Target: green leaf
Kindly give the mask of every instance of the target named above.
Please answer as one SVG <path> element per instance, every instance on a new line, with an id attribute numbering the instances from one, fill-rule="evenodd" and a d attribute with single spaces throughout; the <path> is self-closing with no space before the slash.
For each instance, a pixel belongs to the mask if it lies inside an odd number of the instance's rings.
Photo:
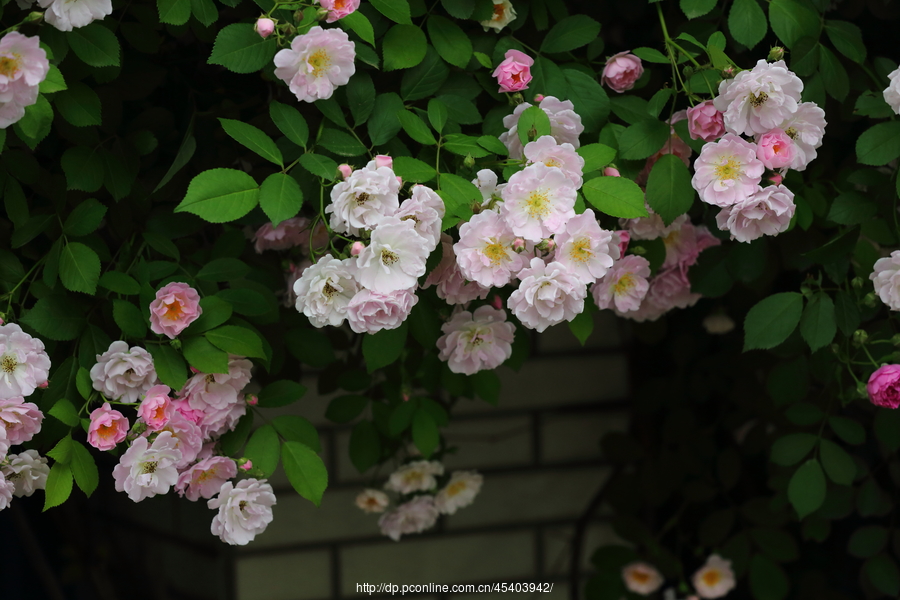
<path id="1" fill-rule="evenodd" d="M 405 72 L 401 81 L 400 93 L 405 101 L 413 101 L 429 97 L 435 94 L 447 79 L 449 74 L 449 68 L 432 46 L 428 46 L 425 57 L 419 65 Z"/>
<path id="2" fill-rule="evenodd" d="M 818 460 L 810 459 L 800 466 L 791 478 L 788 487 L 788 499 L 797 512 L 801 520 L 819 508 L 824 501 L 826 493 L 826 480 Z"/>
<path id="3" fill-rule="evenodd" d="M 71 401 L 65 398 L 60 398 L 51 408 L 48 412 L 49 414 L 70 427 L 76 427 L 79 423 L 79 418 L 78 411 L 72 403 Z"/>
<path id="4" fill-rule="evenodd" d="M 272 419 L 272 424 L 281 436 L 287 441 L 299 442 L 307 446 L 317 453 L 321 451 L 318 433 L 314 425 L 305 418 L 293 415 L 282 415 Z"/>
<path id="5" fill-rule="evenodd" d="M 64 503 L 69 497 L 71 493 L 73 485 L 73 474 L 69 465 L 57 462 L 52 465 L 46 482 L 44 511 Z"/>
<path id="6" fill-rule="evenodd" d="M 669 64 L 669 58 L 657 49 L 646 47 L 639 47 L 634 49 L 630 52 L 644 61 L 663 64 Z"/>
<path id="7" fill-rule="evenodd" d="M 257 316 L 262 315 L 270 310 L 265 297 L 257 290 L 242 288 L 237 289 L 228 289 L 220 291 L 217 295 L 223 300 L 231 304 L 235 312 L 249 316 Z"/>
<path id="8" fill-rule="evenodd" d="M 120 65 L 120 45 L 114 33 L 99 23 L 95 22 L 86 26 L 74 29 L 66 34 L 66 38 L 70 47 L 77 56 L 88 65 L 95 67 L 116 66 Z"/>
<path id="9" fill-rule="evenodd" d="M 900 411 L 882 408 L 876 410 L 873 426 L 875 435 L 878 441 L 885 446 L 890 453 L 896 452 L 900 447 Z"/>
<path id="10" fill-rule="evenodd" d="M 413 415 L 412 426 L 412 438 L 414 443 L 425 459 L 429 459 L 439 444 L 440 439 L 438 427 L 432 415 L 425 409 L 419 407 Z"/>
<path id="11" fill-rule="evenodd" d="M 400 356 L 406 344 L 408 325 L 404 322 L 399 328 L 388 330 L 383 330 L 375 334 L 366 334 L 362 343 L 362 350 L 368 372 L 371 373 L 380 368 L 386 367 L 396 361 Z"/>
<path id="12" fill-rule="evenodd" d="M 263 158 L 281 167 L 284 166 L 282 155 L 280 151 L 273 140 L 261 130 L 256 127 L 243 122 L 224 118 L 219 118 L 220 123 L 227 134 L 235 140 Z"/>
<path id="13" fill-rule="evenodd" d="M 461 156 L 471 156 L 474 158 L 480 158 L 488 156 L 491 153 L 484 149 L 479 142 L 479 138 L 462 134 L 451 134 L 446 135 L 443 147 L 447 150 Z"/>
<path id="14" fill-rule="evenodd" d="M 586 199 L 593 207 L 613 217 L 628 218 L 646 217 L 648 214 L 644 205 L 644 192 L 632 181 L 623 177 L 614 177 L 600 176 L 585 182 L 582 189 Z"/>
<path id="15" fill-rule="evenodd" d="M 729 32 L 736 41 L 751 49 L 761 42 L 768 30 L 768 23 L 765 14 L 756 0 L 735 0 L 729 13 L 728 22 Z"/>
<path id="16" fill-rule="evenodd" d="M 646 119 L 626 128 L 619 138 L 619 153 L 621 158 L 631 160 L 642 160 L 648 158 L 663 147 L 670 137 L 670 126 L 656 119 Z"/>
<path id="17" fill-rule="evenodd" d="M 586 161 L 582 172 L 587 173 L 598 170 L 610 164 L 616 156 L 616 150 L 603 144 L 596 143 L 582 146 L 575 151 Z"/>
<path id="18" fill-rule="evenodd" d="M 250 273 L 250 267 L 245 263 L 239 259 L 226 257 L 211 260 L 197 273 L 196 278 L 203 281 L 224 282 L 241 279 Z"/>
<path id="19" fill-rule="evenodd" d="M 305 170 L 326 180 L 331 181 L 335 179 L 338 167 L 337 163 L 331 158 L 321 155 L 308 153 L 300 156 L 299 160 L 300 164 Z"/>
<path id="20" fill-rule="evenodd" d="M 347 423 L 358 417 L 368 405 L 369 401 L 368 397 L 357 395 L 344 395 L 332 399 L 327 408 L 325 414 L 326 418 L 337 423 Z"/>
<path id="21" fill-rule="evenodd" d="M 308 126 L 304 118 L 296 108 L 274 101 L 270 105 L 269 109 L 270 117 L 276 126 L 290 141 L 299 146 L 305 148 L 308 140 L 309 132 Z"/>
<path id="22" fill-rule="evenodd" d="M 74 443 L 70 432 L 57 443 L 51 450 L 47 452 L 47 456 L 60 463 L 68 465 L 71 461 L 72 451 L 72 447 Z"/>
<path id="23" fill-rule="evenodd" d="M 829 95 L 830 95 L 842 103 L 849 92 L 849 77 L 846 70 L 832 51 L 824 46 L 819 46 L 819 71 L 824 82 L 825 88 Z"/>
<path id="24" fill-rule="evenodd" d="M 36 304 L 22 317 L 21 321 L 33 328 L 41 335 L 52 340 L 63 341 L 75 339 L 81 332 L 85 319 L 81 306 L 73 304 L 70 298 L 61 295 L 45 296 L 38 300 Z"/>
<path id="25" fill-rule="evenodd" d="M 113 316 L 116 323 L 125 335 L 132 338 L 142 339 L 147 333 L 147 327 L 146 322 L 139 308 L 130 302 L 118 299 L 113 301 Z"/>
<path id="26" fill-rule="evenodd" d="M 169 345 L 151 344 L 147 344 L 147 348 L 152 356 L 155 370 L 160 381 L 174 390 L 180 390 L 184 385 L 187 379 L 187 369 L 182 355 Z"/>
<path id="27" fill-rule="evenodd" d="M 646 185 L 646 199 L 653 211 L 660 215 L 666 225 L 670 225 L 677 217 L 689 211 L 693 202 L 695 193 L 691 183 L 691 175 L 681 159 L 672 154 L 667 154 L 660 157 L 652 168 Z"/>
<path id="28" fill-rule="evenodd" d="M 10 240 L 12 249 L 21 247 L 45 231 L 50 224 L 54 219 L 52 215 L 36 215 L 31 217 L 21 226 L 17 227 Z"/>
<path id="29" fill-rule="evenodd" d="M 370 45 L 375 46 L 374 28 L 368 18 L 361 12 L 357 10 L 340 19 L 339 23 L 341 26 L 354 32 L 364 41 Z"/>
<path id="30" fill-rule="evenodd" d="M 458 26 L 450 20 L 441 16 L 433 15 L 428 18 L 427 24 L 428 34 L 432 44 L 442 58 L 447 62 L 463 69 L 468 65 L 473 53 L 472 43 L 469 36 Z"/>
<path id="31" fill-rule="evenodd" d="M 278 465 L 280 446 L 280 441 L 277 433 L 275 429 L 272 425 L 266 424 L 257 429 L 251 436 L 244 451 L 244 456 L 251 460 L 254 468 L 261 469 L 264 478 L 271 477 Z"/>
<path id="32" fill-rule="evenodd" d="M 680 7 L 688 19 L 694 19 L 707 14 L 716 6 L 717 0 L 680 0 Z"/>
<path id="33" fill-rule="evenodd" d="M 429 145 L 435 145 L 437 142 L 428 126 L 417 116 L 413 113 L 407 110 L 399 110 L 397 116 L 403 129 L 412 139 L 422 144 Z"/>
<path id="34" fill-rule="evenodd" d="M 220 30 L 216 37 L 212 52 L 207 63 L 221 65 L 236 73 L 252 73 L 265 67 L 271 62 L 278 48 L 274 36 L 264 40 L 254 30 L 252 24 L 244 23 L 237 23 L 227 26 Z"/>
<path id="35" fill-rule="evenodd" d="M 69 89 L 58 93 L 54 98 L 54 103 L 56 108 L 66 121 L 77 127 L 101 125 L 101 105 L 99 97 L 94 91 L 87 86 L 79 82 L 73 82 Z"/>
<path id="36" fill-rule="evenodd" d="M 601 27 L 597 21 L 585 15 L 577 14 L 562 19 L 554 25 L 544 38 L 540 49 L 542 53 L 557 53 L 568 52 L 589 44 L 598 37 Z"/>
<path id="37" fill-rule="evenodd" d="M 93 456 L 83 444 L 73 441 L 72 446 L 72 455 L 70 465 L 74 479 L 80 489 L 84 492 L 86 496 L 90 497 L 99 484 L 99 472 Z"/>
<path id="38" fill-rule="evenodd" d="M 233 311 L 232 305 L 217 296 L 206 296 L 201 299 L 199 304 L 202 311 L 201 315 L 184 331 L 185 335 L 195 335 L 209 330 L 219 326 L 228 321 L 232 315 Z"/>
<path id="39" fill-rule="evenodd" d="M 851 60 L 858 63 L 864 63 L 867 55 L 867 51 L 863 41 L 861 31 L 858 26 L 846 21 L 825 20 L 825 31 L 835 48 L 845 56 Z"/>
<path id="40" fill-rule="evenodd" d="M 167 184 L 175 174 L 183 168 L 191 159 L 196 149 L 196 140 L 190 132 L 192 128 L 192 123 L 181 144 L 174 160 L 172 164 L 166 173 L 154 189 L 154 193 Z"/>
<path id="41" fill-rule="evenodd" d="M 303 198 L 302 190 L 294 178 L 283 173 L 274 173 L 267 177 L 260 187 L 259 202 L 262 209 L 272 222 L 273 227 L 277 227 L 279 223 L 296 216 L 302 206 Z"/>
<path id="42" fill-rule="evenodd" d="M 820 443 L 820 456 L 825 472 L 831 480 L 840 485 L 851 485 L 856 475 L 856 466 L 854 461 L 850 455 L 838 445 L 828 439 L 823 439 Z"/>
<path id="43" fill-rule="evenodd" d="M 551 126 L 548 115 L 538 106 L 531 106 L 521 113 L 517 126 L 517 130 L 518 136 L 523 146 L 546 135 L 551 135 Z"/>
<path id="44" fill-rule="evenodd" d="M 245 172 L 226 168 L 217 168 L 202 172 L 193 178 L 181 203 L 176 207 L 174 212 L 190 212 L 212 223 L 222 223 L 237 220 L 251 211 L 258 203 L 259 189 L 253 178 Z"/>
<path id="45" fill-rule="evenodd" d="M 351 461 L 360 473 L 365 472 L 379 461 L 381 456 L 381 444 L 379 436 L 374 424 L 370 421 L 363 420 L 356 424 L 352 430 L 349 443 L 349 452 Z"/>
<path id="46" fill-rule="evenodd" d="M 349 107 L 354 119 L 355 126 L 359 127 L 367 121 L 371 115 L 375 106 L 376 91 L 372 80 L 368 73 L 362 72 L 357 72 L 351 79 L 347 87 L 347 98 Z M 351 14 L 357 14 L 357 12 Z"/>
<path id="47" fill-rule="evenodd" d="M 812 353 L 831 343 L 836 333 L 835 314 L 834 304 L 830 296 L 824 292 L 818 292 L 812 298 L 804 309 L 800 324 L 800 332 L 809 345 Z"/>
<path id="48" fill-rule="evenodd" d="M 39 94 L 48 94 L 58 92 L 67 89 L 67 85 L 59 69 L 56 65 L 50 64 L 47 76 L 39 85 Z"/>
<path id="49" fill-rule="evenodd" d="M 371 0 L 373 6 L 379 12 L 395 23 L 403 23 L 408 25 L 412 23 L 412 19 L 410 18 L 409 3 L 407 0 Z"/>
<path id="50" fill-rule="evenodd" d="M 861 527 L 854 532 L 851 536 L 848 543 L 848 553 L 857 558 L 866 559 L 876 555 L 883 550 L 888 540 L 888 532 L 884 527 L 875 525 Z"/>
<path id="51" fill-rule="evenodd" d="M 768 527 L 761 527 L 750 530 L 750 536 L 759 548 L 771 559 L 781 562 L 789 562 L 797 559 L 799 554 L 796 542 L 790 534 L 782 530 Z"/>
<path id="52" fill-rule="evenodd" d="M 361 156 L 367 153 L 367 148 L 357 139 L 348 133 L 334 129 L 326 128 L 322 132 L 317 143 L 324 148 L 337 155 L 350 157 Z"/>
<path id="53" fill-rule="evenodd" d="M 103 163 L 97 151 L 84 146 L 74 146 L 66 149 L 61 158 L 61 165 L 66 177 L 66 190 L 79 190 L 91 193 L 98 191 L 102 186 L 104 180 Z"/>
<path id="54" fill-rule="evenodd" d="M 257 334 L 251 330 L 244 327 L 232 325 L 227 325 L 206 332 L 204 335 L 208 341 L 218 348 L 232 354 L 239 356 L 264 359 L 266 357 L 261 340 Z"/>
<path id="55" fill-rule="evenodd" d="M 395 25 L 388 31 L 383 40 L 383 51 L 384 71 L 412 68 L 422 62 L 427 52 L 427 43 L 425 35 L 419 27 L 409 24 Z"/>
<path id="56" fill-rule="evenodd" d="M 762 555 L 757 553 L 750 562 L 749 577 L 750 588 L 755 599 L 762 600 L 783 600 L 787 598 L 790 586 L 788 578 L 781 567 Z"/>
<path id="57" fill-rule="evenodd" d="M 286 476 L 297 493 L 319 506 L 324 492 L 328 484 L 328 475 L 326 467 L 319 456 L 311 449 L 303 443 L 292 441 L 287 441 L 281 446 L 281 457 Z"/>
<path id="58" fill-rule="evenodd" d="M 192 14 L 194 15 L 196 19 L 206 27 L 208 27 L 218 20 L 219 15 L 218 10 L 215 4 L 212 0 L 190 0 Z"/>
<path id="59" fill-rule="evenodd" d="M 861 223 L 874 217 L 877 211 L 877 205 L 860 192 L 852 191 L 839 194 L 834 200 L 829 210 L 828 216 L 828 220 L 841 224 L 848 225 L 853 225 Z"/>
<path id="60" fill-rule="evenodd" d="M 583 347 L 594 328 L 594 322 L 593 317 L 589 310 L 585 309 L 568 322 L 569 329 L 578 340 Z"/>
<path id="61" fill-rule="evenodd" d="M 93 390 L 92 380 L 89 371 L 83 367 L 79 367 L 76 373 L 76 388 L 83 400 L 89 400 Z"/>
<path id="62" fill-rule="evenodd" d="M 126 295 L 136 295 L 140 293 L 140 286 L 136 280 L 127 274 L 115 271 L 108 271 L 101 276 L 98 283 L 102 287 L 119 294 Z"/>
<path id="63" fill-rule="evenodd" d="M 562 70 L 568 85 L 568 99 L 574 103 L 576 113 L 582 115 L 582 121 L 586 132 L 592 132 L 599 131 L 606 122 L 610 111 L 610 102 L 606 92 L 595 78 L 581 71 L 567 68 Z"/>
<path id="64" fill-rule="evenodd" d="M 404 106 L 403 102 L 397 94 L 391 92 L 384 94 L 380 94 L 376 97 L 373 112 L 367 123 L 368 134 L 373 144 L 378 147 L 391 139 L 400 131 L 401 127 L 397 114 Z"/>
<path id="65" fill-rule="evenodd" d="M 306 387 L 296 382 L 287 380 L 280 380 L 267 385 L 259 394 L 259 402 L 258 406 L 262 408 L 274 408 L 288 405 L 300 399 L 307 391 Z"/>
<path id="66" fill-rule="evenodd" d="M 828 419 L 830 427 L 838 437 L 845 442 L 852 445 L 859 445 L 864 443 L 866 439 L 866 432 L 862 425 L 850 418 L 837 416 L 833 416 Z"/>
<path id="67" fill-rule="evenodd" d="M 212 345 L 209 341 L 202 337 L 188 337 L 183 342 L 183 352 L 185 358 L 191 366 L 204 373 L 228 373 L 228 354 Z"/>
<path id="68" fill-rule="evenodd" d="M 36 103 L 26 107 L 24 117 L 14 125 L 16 133 L 28 144 L 30 148 L 34 149 L 39 142 L 46 137 L 50 130 L 54 114 L 52 107 L 44 96 L 39 95 Z"/>
<path id="69" fill-rule="evenodd" d="M 794 292 L 784 292 L 767 297 L 755 305 L 748 313 L 744 323 L 745 338 L 744 345 L 744 351 L 755 349 L 767 349 L 772 348 L 780 344 L 790 336 L 800 322 L 803 308 L 803 300 L 801 294 Z"/>
<path id="70" fill-rule="evenodd" d="M 417 159 L 406 157 L 397 157 L 393 159 L 393 171 L 405 181 L 416 183 L 423 183 L 431 180 L 435 178 L 437 174 L 436 170 L 431 166 Z"/>
<path id="71" fill-rule="evenodd" d="M 91 295 L 95 294 L 100 275 L 100 260 L 96 252 L 87 246 L 78 242 L 69 242 L 62 250 L 59 268 L 59 277 L 65 287 L 71 291 L 82 292 Z"/>
<path id="72" fill-rule="evenodd" d="M 818 38 L 821 27 L 821 17 L 814 7 L 807 2 L 796 0 L 772 0 L 769 4 L 769 20 L 773 31 L 788 48 L 793 48 L 795 43 L 803 37 Z"/>
<path id="73" fill-rule="evenodd" d="M 807 433 L 792 433 L 779 438 L 772 446 L 771 457 L 772 461 L 781 466 L 790 466 L 796 464 L 808 455 L 815 445 L 818 439 L 815 435 Z"/>
<path id="74" fill-rule="evenodd" d="M 471 17 L 475 7 L 475 0 L 441 0 L 441 3 L 446 11 L 455 18 L 460 19 L 468 19 Z"/>
<path id="75" fill-rule="evenodd" d="M 479 145 L 491 152 L 500 156 L 508 156 L 509 152 L 505 145 L 497 138 L 492 136 L 486 136 L 486 135 L 478 138 Z"/>
<path id="76" fill-rule="evenodd" d="M 63 233 L 76 237 L 93 233 L 99 227 L 101 222 L 106 214 L 106 207 L 92 197 L 82 202 L 70 213 L 63 225 Z"/>
<path id="77" fill-rule="evenodd" d="M 411 426 L 413 416 L 418 407 L 418 399 L 414 399 L 401 403 L 395 406 L 391 413 L 388 423 L 388 430 L 393 437 L 397 437 L 405 431 Z"/>
<path id="78" fill-rule="evenodd" d="M 872 585 L 878 590 L 891 597 L 896 597 L 900 591 L 900 571 L 894 561 L 886 554 L 881 554 L 868 559 L 864 564 L 863 569 Z"/>
<path id="79" fill-rule="evenodd" d="M 188 22 L 191 15 L 191 0 L 157 0 L 159 19 L 161 23 L 165 23 L 173 25 L 182 25 Z"/>

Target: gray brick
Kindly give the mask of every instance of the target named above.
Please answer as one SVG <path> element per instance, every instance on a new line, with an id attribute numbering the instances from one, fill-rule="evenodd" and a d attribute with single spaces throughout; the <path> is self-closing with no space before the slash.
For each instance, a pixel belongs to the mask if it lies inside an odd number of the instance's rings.
<path id="1" fill-rule="evenodd" d="M 330 578 L 330 558 L 327 551 L 290 553 L 278 555 L 250 556 L 241 557 L 236 560 L 236 578 L 237 600 L 296 600 L 317 599 L 329 597 L 331 593 Z"/>
<path id="2" fill-rule="evenodd" d="M 483 526 L 491 524 L 530 522 L 541 520 L 573 518 L 578 517 L 609 474 L 609 469 L 602 467 L 585 467 L 506 475 L 491 475 L 486 477 L 481 492 L 472 505 L 462 509 L 447 519 L 447 525 L 449 529 Z"/>
<path id="3" fill-rule="evenodd" d="M 595 413 L 581 412 L 575 414 L 557 415 L 548 415 L 542 418 L 541 427 L 542 451 L 542 461 L 548 463 L 598 458 L 602 455 L 599 443 L 601 439 L 607 432 L 628 430 L 628 415 L 623 413 L 593 412 Z"/>
<path id="4" fill-rule="evenodd" d="M 571 331 L 567 323 L 563 323 L 549 328 L 537 336 L 537 347 L 539 352 L 543 354 L 558 352 L 567 352 L 588 350 L 616 348 L 622 346 L 622 320 L 616 317 L 612 311 L 605 310 L 593 312 L 594 329 L 583 347 Z"/>
<path id="5" fill-rule="evenodd" d="M 527 464 L 531 461 L 532 451 L 530 418 L 526 417 L 514 417 L 510 418 L 490 418 L 470 420 L 451 420 L 451 424 L 444 430 L 446 439 L 449 444 L 458 448 L 457 453 L 446 455 L 444 463 L 448 469 L 464 469 L 515 466 Z"/>
<path id="6" fill-rule="evenodd" d="M 550 528 L 544 531 L 544 546 L 545 558 L 544 571 L 549 575 L 568 575 L 572 552 L 571 544 L 574 534 L 574 528 L 570 527 L 563 528 Z M 582 570 L 586 574 L 593 572 L 590 559 L 594 552 L 601 546 L 626 543 L 615 534 L 611 525 L 607 523 L 593 523 L 586 529 L 581 555 Z"/>
<path id="7" fill-rule="evenodd" d="M 534 536 L 529 532 L 510 532 L 485 535 L 417 538 L 411 535 L 398 542 L 386 541 L 382 543 L 344 548 L 341 552 L 342 578 L 342 590 L 345 595 L 356 595 L 356 583 L 372 583 L 421 584 L 428 583 L 451 584 L 525 577 L 534 572 Z"/>

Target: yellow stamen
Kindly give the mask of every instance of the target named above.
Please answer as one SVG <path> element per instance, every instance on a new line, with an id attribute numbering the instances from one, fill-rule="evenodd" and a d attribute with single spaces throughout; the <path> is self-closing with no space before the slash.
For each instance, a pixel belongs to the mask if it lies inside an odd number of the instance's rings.
<path id="1" fill-rule="evenodd" d="M 569 252 L 570 258 L 575 262 L 584 264 L 592 258 L 594 254 L 590 248 L 590 239 L 587 237 L 583 237 L 576 240 Z"/>
<path id="2" fill-rule="evenodd" d="M 635 286 L 635 282 L 631 273 L 625 273 L 613 286 L 613 291 L 614 295 L 622 295 L 628 292 Z"/>
<path id="3" fill-rule="evenodd" d="M 317 78 L 323 76 L 328 68 L 331 64 L 331 59 L 327 52 L 324 48 L 321 48 L 311 55 L 307 61 L 309 65 L 313 67 L 312 76 Z"/>
<path id="4" fill-rule="evenodd" d="M 741 164 L 735 156 L 730 156 L 726 157 L 722 157 L 723 163 L 715 167 L 716 177 L 720 180 L 732 180 L 737 178 L 743 174 Z"/>
<path id="5" fill-rule="evenodd" d="M 538 218 L 543 217 L 549 214 L 551 210 L 551 203 L 548 192 L 540 189 L 530 193 L 526 200 L 527 210 L 528 214 L 533 218 Z"/>
<path id="6" fill-rule="evenodd" d="M 493 266 L 499 266 L 502 261 L 507 257 L 507 248 L 501 242 L 494 238 L 490 240 L 491 243 L 485 246 L 482 253 L 490 260 Z"/>

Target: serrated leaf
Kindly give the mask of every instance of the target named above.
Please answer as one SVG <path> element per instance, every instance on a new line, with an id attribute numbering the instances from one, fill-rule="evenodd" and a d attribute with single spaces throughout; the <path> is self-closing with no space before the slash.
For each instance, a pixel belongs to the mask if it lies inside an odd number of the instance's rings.
<path id="1" fill-rule="evenodd" d="M 100 260 L 96 252 L 87 246 L 78 242 L 70 242 L 63 247 L 60 259 L 59 276 L 64 286 L 71 291 L 81 292 L 91 295 L 95 294 L 100 275 Z"/>
<path id="2" fill-rule="evenodd" d="M 614 177 L 600 176 L 585 182 L 582 189 L 586 199 L 594 208 L 611 216 L 623 218 L 635 218 L 648 216 L 644 203 L 644 192 L 632 181 L 623 177 Z"/>
<path id="3" fill-rule="evenodd" d="M 218 168 L 202 172 L 192 179 L 184 199 L 176 208 L 174 212 L 190 212 L 212 223 L 222 223 L 240 219 L 258 205 L 259 189 L 254 179 L 245 172 L 232 169 Z"/>
<path id="4" fill-rule="evenodd" d="M 801 294 L 794 292 L 785 292 L 772 295 L 757 303 L 748 313 L 744 323 L 745 338 L 744 345 L 744 351 L 755 349 L 769 349 L 781 344 L 796 328 L 800 321 L 803 308 L 803 300 Z"/>
<path id="5" fill-rule="evenodd" d="M 87 64 L 94 67 L 116 66 L 120 65 L 120 45 L 114 33 L 102 25 L 95 22 L 82 27 L 76 28 L 65 34 L 69 46 L 78 57 Z"/>
<path id="6" fill-rule="evenodd" d="M 810 459 L 800 466 L 791 478 L 788 487 L 788 498 L 801 520 L 819 508 L 825 500 L 826 490 L 825 477 L 819 462 L 814 459 Z"/>
<path id="7" fill-rule="evenodd" d="M 71 469 L 68 465 L 57 462 L 52 465 L 46 482 L 44 511 L 61 504 L 67 500 L 71 493 L 73 485 L 73 474 Z"/>
<path id="8" fill-rule="evenodd" d="M 270 117 L 278 129 L 291 141 L 295 144 L 305 148 L 308 140 L 309 131 L 308 126 L 304 118 L 296 108 L 274 101 L 269 106 Z"/>
<path id="9" fill-rule="evenodd" d="M 287 441 L 282 445 L 281 452 L 282 464 L 289 481 L 297 493 L 319 506 L 324 492 L 328 483 L 328 474 L 324 464 L 319 456 L 307 446 L 299 442 Z"/>
<path id="10" fill-rule="evenodd" d="M 227 325 L 206 332 L 203 336 L 215 346 L 231 354 L 253 358 L 265 358 L 262 342 L 257 334 L 251 330 L 244 327 L 232 325 Z"/>
<path id="11" fill-rule="evenodd" d="M 263 158 L 281 167 L 284 167 L 282 155 L 275 143 L 271 138 L 258 128 L 243 122 L 224 118 L 219 118 L 220 123 L 227 134 L 235 140 Z"/>
<path id="12" fill-rule="evenodd" d="M 264 478 L 269 478 L 277 467 L 279 459 L 280 449 L 280 444 L 278 434 L 272 425 L 266 424 L 257 429 L 250 437 L 245 448 L 244 455 L 252 461 L 253 467 L 261 470 Z"/>
<path id="13" fill-rule="evenodd" d="M 250 73 L 260 70 L 271 62 L 277 50 L 276 42 L 274 36 L 264 40 L 253 29 L 253 25 L 246 23 L 236 23 L 222 28 L 217 35 L 208 63 L 221 65 L 236 73 Z"/>

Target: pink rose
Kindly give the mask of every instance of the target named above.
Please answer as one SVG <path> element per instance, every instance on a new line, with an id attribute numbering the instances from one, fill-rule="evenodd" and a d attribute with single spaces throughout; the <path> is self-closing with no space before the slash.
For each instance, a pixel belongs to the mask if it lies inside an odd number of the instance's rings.
<path id="1" fill-rule="evenodd" d="M 324 8 L 328 10 L 328 15 L 326 19 L 326 23 L 332 23 L 345 17 L 354 12 L 359 8 L 360 0 L 319 0 L 319 4 Z"/>
<path id="2" fill-rule="evenodd" d="M 498 92 L 519 92 L 527 89 L 529 82 L 533 79 L 529 69 L 534 63 L 533 59 L 524 53 L 514 49 L 510 49 L 505 54 L 505 58 L 494 71 L 492 76 L 498 79 L 499 88 Z"/>
<path id="3" fill-rule="evenodd" d="M 271 222 L 264 224 L 256 233 L 253 238 L 256 252 L 261 253 L 266 250 L 284 250 L 299 246 L 304 247 L 308 246 L 310 233 L 309 228 L 309 220 L 303 217 L 295 217 L 280 222 L 277 226 L 273 226 Z"/>
<path id="4" fill-rule="evenodd" d="M 382 330 L 389 330 L 398 328 L 406 319 L 418 301 L 418 297 L 412 288 L 408 290 L 399 290 L 384 294 L 367 289 L 363 289 L 353 296 L 347 307 L 347 317 L 349 325 L 354 332 L 374 334 Z"/>
<path id="5" fill-rule="evenodd" d="M 900 407 L 900 365 L 894 364 L 888 364 L 880 367 L 871 375 L 866 386 L 867 391 L 871 402 L 877 406 L 894 409 Z"/>
<path id="6" fill-rule="evenodd" d="M 200 297 L 196 291 L 185 283 L 173 282 L 157 291 L 156 298 L 150 305 L 150 317 L 151 329 L 154 333 L 163 334 L 172 340 L 202 314 L 202 310 L 199 304 Z"/>
<path id="7" fill-rule="evenodd" d="M 706 142 L 711 142 L 725 134 L 724 120 L 723 115 L 714 105 L 712 100 L 708 100 L 693 107 L 687 109 L 687 116 L 689 132 L 692 139 L 701 139 Z"/>
<path id="8" fill-rule="evenodd" d="M 0 429 L 5 429 L 6 445 L 18 445 L 31 440 L 34 435 L 40 432 L 44 416 L 36 404 L 24 401 L 24 397 L 0 398 Z"/>
<path id="9" fill-rule="evenodd" d="M 767 169 L 778 169 L 790 166 L 794 160 L 796 152 L 796 147 L 790 136 L 784 131 L 780 129 L 774 129 L 760 136 L 757 146 L 757 156 Z"/>
<path id="10" fill-rule="evenodd" d="M 180 473 L 175 489 L 180 495 L 185 496 L 191 501 L 196 501 L 200 498 L 210 499 L 217 494 L 224 483 L 237 476 L 237 467 L 233 459 L 220 456 L 210 456 L 189 467 Z"/>
<path id="11" fill-rule="evenodd" d="M 109 402 L 94 410 L 90 415 L 91 422 L 88 432 L 87 440 L 90 445 L 100 450 L 105 451 L 113 448 L 126 437 L 129 427 L 128 420 L 119 411 L 111 409 Z"/>
<path id="12" fill-rule="evenodd" d="M 626 51 L 615 54 L 608 59 L 604 68 L 601 80 L 601 83 L 606 85 L 618 93 L 622 93 L 634 87 L 635 82 L 642 76 L 644 70 L 640 58 Z"/>
<path id="13" fill-rule="evenodd" d="M 266 38 L 274 32 L 275 28 L 275 24 L 273 20 L 268 18 L 259 18 L 256 23 L 254 27 L 255 31 L 263 38 Z"/>
<path id="14" fill-rule="evenodd" d="M 138 415 L 147 425 L 153 431 L 159 431 L 165 427 L 176 411 L 169 396 L 171 390 L 168 386 L 162 385 L 155 385 L 148 390 L 145 397 L 138 408 Z"/>

